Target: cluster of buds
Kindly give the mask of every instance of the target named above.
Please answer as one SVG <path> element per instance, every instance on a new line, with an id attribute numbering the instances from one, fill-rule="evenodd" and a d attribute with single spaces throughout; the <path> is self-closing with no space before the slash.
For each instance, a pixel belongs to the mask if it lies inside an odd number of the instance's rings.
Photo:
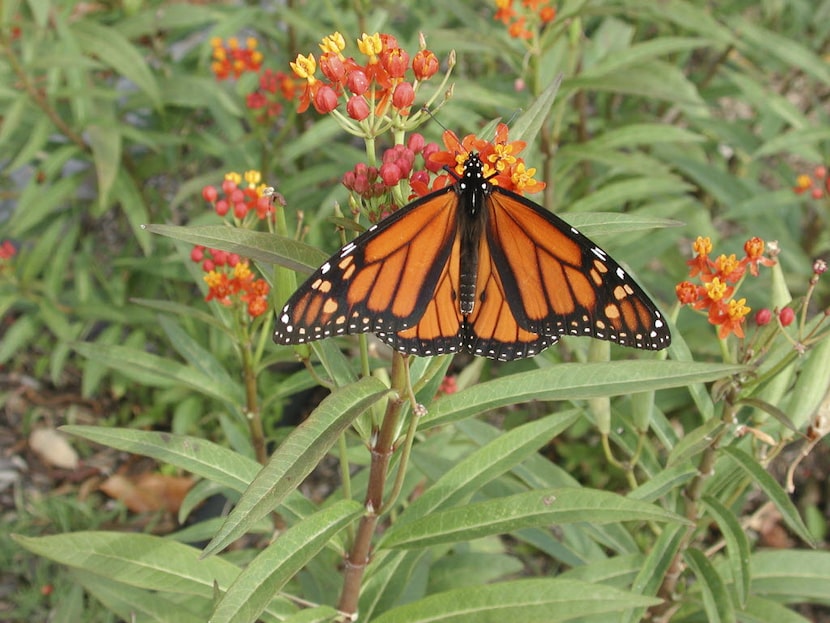
<path id="1" fill-rule="evenodd" d="M 748 240 L 744 246 L 745 256 L 738 260 L 735 254 L 727 255 L 722 254 L 713 261 L 709 256 L 712 251 L 712 243 L 708 237 L 698 237 L 693 246 L 696 256 L 686 263 L 690 266 L 689 277 L 699 279 L 700 285 L 685 280 L 676 286 L 676 294 L 680 303 L 707 312 L 709 323 L 719 328 L 718 333 L 720 339 L 724 339 L 731 333 L 743 339 L 745 320 L 751 309 L 746 306 L 746 298 L 734 299 L 734 294 L 748 271 L 754 276 L 758 276 L 759 266 L 774 266 L 775 258 L 765 255 L 765 244 L 760 238 L 754 237 Z M 778 249 L 774 248 L 770 255 L 775 256 Z"/>
<path id="2" fill-rule="evenodd" d="M 221 188 L 223 195 L 220 199 L 218 190 L 213 186 L 205 186 L 202 190 L 202 197 L 211 204 L 218 215 L 223 218 L 230 213 L 237 221 L 244 221 L 249 215 L 253 215 L 261 221 L 274 213 L 273 202 L 273 195 L 267 193 L 267 186 L 261 182 L 262 177 L 260 171 L 250 170 L 241 175 L 235 172 L 226 173 Z M 244 178 L 245 185 L 241 186 Z"/>
<path id="3" fill-rule="evenodd" d="M 812 175 L 804 174 L 798 176 L 793 191 L 797 194 L 802 194 L 809 191 L 810 195 L 813 199 L 820 199 L 827 195 L 830 195 L 830 178 L 827 167 L 820 165 L 814 168 Z"/>
<path id="4" fill-rule="evenodd" d="M 377 167 L 360 163 L 342 177 L 342 183 L 351 193 L 350 205 L 353 214 L 364 213 L 373 224 L 396 210 L 397 204 L 390 199 L 390 192 L 397 188 L 402 181 L 408 180 L 411 188 L 417 179 L 428 179 L 427 170 L 437 171 L 442 166 L 431 163 L 431 156 L 439 151 L 439 146 L 434 143 L 426 144 L 422 134 L 412 133 L 406 145 L 396 145 L 384 152 L 381 158 L 381 165 Z M 427 169 L 414 171 L 417 156 L 422 160 Z"/>
<path id="5" fill-rule="evenodd" d="M 352 133 L 359 133 L 349 121 L 363 122 L 371 117 L 378 120 L 390 119 L 390 111 L 400 119 L 409 116 L 419 85 L 436 74 L 440 66 L 436 55 L 428 49 L 422 35 L 420 48 L 411 59 L 408 53 L 400 47 L 392 35 L 377 33 L 370 35 L 364 33 L 357 41 L 358 49 L 365 58 L 363 63 L 342 54 L 346 47 L 345 39 L 338 31 L 322 39 L 319 65 L 323 78 L 316 77 L 318 63 L 313 54 L 299 55 L 290 65 L 295 75 L 306 83 L 299 99 L 298 112 L 303 113 L 311 104 L 319 114 L 333 113 Z M 345 101 L 346 118 L 338 109 L 341 100 Z"/>
<path id="6" fill-rule="evenodd" d="M 246 41 L 246 48 L 241 47 L 238 38 L 229 38 L 226 44 L 220 37 L 213 37 L 210 42 L 213 51 L 211 69 L 218 80 L 225 80 L 232 76 L 238 79 L 243 73 L 259 71 L 263 60 L 263 54 L 256 50 L 257 44 L 256 39 L 249 37 Z"/>
<path id="7" fill-rule="evenodd" d="M 516 6 L 515 0 L 496 0 L 496 8 L 495 19 L 504 23 L 508 28 L 508 34 L 513 38 L 529 40 L 544 26 L 554 21 L 557 13 L 556 9 L 549 0 L 523 0 Z"/>

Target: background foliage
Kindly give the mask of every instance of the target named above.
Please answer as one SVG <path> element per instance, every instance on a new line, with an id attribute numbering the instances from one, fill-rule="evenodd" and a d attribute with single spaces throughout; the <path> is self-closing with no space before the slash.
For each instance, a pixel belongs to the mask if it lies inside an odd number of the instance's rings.
<path id="1" fill-rule="evenodd" d="M 291 290 L 292 268 L 315 266 L 340 243 L 329 219 L 350 200 L 339 179 L 368 157 L 366 143 L 346 134 L 334 118 L 286 101 L 262 124 L 246 97 L 258 87 L 256 70 L 222 81 L 213 74 L 211 37 L 255 37 L 264 68 L 281 71 L 335 30 L 352 46 L 361 33 L 389 32 L 413 55 L 421 32 L 442 66 L 415 101 L 445 97 L 440 80 L 453 50 L 452 95 L 435 117 L 460 135 L 479 132 L 501 116 L 530 143 L 522 155 L 549 187 L 535 198 L 588 233 L 627 265 L 676 323 L 668 361 L 626 350 L 582 340 L 568 340 L 531 360 L 502 364 L 465 357 L 412 363 L 411 381 L 428 414 L 417 420 L 403 408 L 372 557 L 358 585 L 360 617 L 373 621 L 631 620 L 816 621 L 828 604 L 826 398 L 829 349 L 821 331 L 829 291 L 812 261 L 827 254 L 827 160 L 830 77 L 830 2 L 565 1 L 546 25 L 527 17 L 531 35 L 493 18 L 497 8 L 465 3 L 328 3 L 309 1 L 260 5 L 4 2 L 0 6 L 0 218 L 2 222 L 0 268 L 6 457 L 26 457 L 2 463 L 4 519 L 17 537 L 0 536 L 1 569 L 14 594 L 3 596 L 3 619 L 183 621 L 330 620 L 347 600 L 342 566 L 366 517 L 371 444 L 400 373 L 380 350 L 370 350 L 372 374 L 363 378 L 354 340 L 320 342 L 313 350 L 313 377 L 291 349 L 270 344 L 270 313 L 243 324 L 230 308 L 204 300 L 208 288 L 191 256 L 192 244 L 242 253 L 272 286 L 272 305 Z M 746 340 L 720 339 L 707 318 L 675 304 L 674 284 L 688 278 L 691 241 L 709 235 L 717 253 L 738 254 L 749 236 L 778 241 L 778 264 L 740 287 L 752 310 L 792 308 L 798 314 L 791 326 L 746 324 Z M 250 229 L 251 221 L 226 227 L 199 194 L 206 184 L 220 185 L 226 171 L 257 170 L 284 198 L 285 238 Z M 136 470 L 169 477 L 190 473 L 199 481 L 172 506 L 183 527 L 173 530 L 169 513 L 134 514 L 122 494 L 116 507 L 97 491 L 98 475 L 136 465 L 135 454 L 154 458 Z M 84 462 L 74 469 L 36 468 L 44 460 L 15 442 L 35 430 L 64 424 Z M 227 519 L 198 513 L 217 494 L 236 505 Z M 439 142 L 441 128 L 432 120 L 417 130 Z M 318 376 L 332 381 L 334 392 L 315 391 Z M 390 132 L 377 140 L 379 151 L 394 143 Z M 310 246 L 294 244 L 295 227 Z M 560 91 L 545 90 L 562 74 Z"/>

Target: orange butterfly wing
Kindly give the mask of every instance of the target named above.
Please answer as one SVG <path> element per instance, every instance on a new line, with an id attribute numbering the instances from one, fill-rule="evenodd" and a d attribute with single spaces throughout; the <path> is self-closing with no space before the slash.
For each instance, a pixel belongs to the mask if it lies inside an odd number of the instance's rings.
<path id="1" fill-rule="evenodd" d="M 456 242 L 457 194 L 449 187 L 408 205 L 363 233 L 324 263 L 289 299 L 277 317 L 274 340 L 282 344 L 296 344 L 344 333 L 374 332 L 398 349 L 422 354 L 457 351 L 460 345 L 459 328 L 460 314 L 452 324 L 445 304 L 455 296 L 448 262 Z M 442 319 L 440 329 L 426 325 L 437 313 Z M 420 330 L 398 338 L 397 332 L 418 326 Z M 436 301 L 442 301 L 441 309 L 436 308 Z M 435 345 L 427 349 L 426 342 Z"/>
<path id="2" fill-rule="evenodd" d="M 641 349 L 661 349 L 670 345 L 670 334 L 662 314 L 632 278 L 605 251 L 555 215 L 516 193 L 495 186 L 488 196 L 488 219 L 486 234 L 494 265 L 503 285 L 503 297 L 509 305 L 513 321 L 527 332 L 548 336 L 568 334 L 590 336 Z M 475 333 L 489 332 L 491 323 L 485 321 L 481 327 L 474 323 Z"/>
<path id="3" fill-rule="evenodd" d="M 467 321 L 465 345 L 469 351 L 474 354 L 500 360 L 510 360 L 532 356 L 537 354 L 558 340 L 557 335 L 543 335 L 520 326 L 502 279 L 503 272 L 496 265 L 491 247 L 490 236 L 482 237 L 479 249 L 478 273 L 476 287 L 476 304 Z M 508 279 L 514 278 L 508 273 Z"/>

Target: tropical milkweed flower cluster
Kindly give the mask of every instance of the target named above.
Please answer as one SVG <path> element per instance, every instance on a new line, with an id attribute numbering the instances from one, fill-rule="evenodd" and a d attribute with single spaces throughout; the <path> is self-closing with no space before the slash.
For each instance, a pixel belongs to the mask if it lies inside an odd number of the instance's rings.
<path id="1" fill-rule="evenodd" d="M 812 175 L 804 174 L 798 176 L 793 191 L 797 194 L 802 194 L 808 191 L 813 199 L 820 199 L 826 196 L 830 195 L 830 178 L 827 167 L 820 165 L 814 168 Z"/>
<path id="2" fill-rule="evenodd" d="M 410 182 L 413 192 L 419 196 L 452 184 L 463 174 L 464 162 L 470 152 L 477 152 L 483 164 L 483 174 L 490 183 L 520 194 L 539 192 L 545 188 L 545 183 L 535 180 L 536 169 L 527 167 L 524 160 L 517 155 L 527 146 L 524 141 L 508 141 L 508 125 L 501 123 L 497 127 L 494 141 L 482 139 L 473 134 L 466 135 L 463 139 L 459 139 L 456 134 L 449 130 L 443 133 L 442 138 L 446 149 L 437 151 L 429 156 L 427 169 L 434 172 L 449 169 L 453 174 L 445 173 L 436 177 L 430 186 L 423 175 L 414 177 Z"/>
<path id="3" fill-rule="evenodd" d="M 255 279 L 248 262 L 236 254 L 217 249 L 208 248 L 202 245 L 196 245 L 191 252 L 191 260 L 201 265 L 206 274 L 204 278 L 209 287 L 206 301 L 216 300 L 227 307 L 237 303 L 246 305 L 248 314 L 254 319 L 268 309 L 267 299 L 270 289 L 265 279 Z M 253 227 L 260 221 L 274 214 L 273 200 L 275 196 L 267 193 L 259 171 L 251 170 L 241 175 L 235 172 L 227 173 L 221 186 L 222 197 L 214 186 L 205 186 L 202 191 L 203 198 L 211 204 L 218 215 L 223 218 L 230 214 L 238 227 Z"/>
<path id="4" fill-rule="evenodd" d="M 246 105 L 248 109 L 256 112 L 255 118 L 257 122 L 264 124 L 283 113 L 283 102 L 293 101 L 297 96 L 299 89 L 298 81 L 285 72 L 268 69 L 263 69 L 259 77 L 258 88 L 246 96 Z"/>
<path id="5" fill-rule="evenodd" d="M 689 305 L 695 309 L 707 312 L 709 322 L 718 328 L 719 339 L 724 339 L 731 333 L 740 338 L 744 337 L 743 325 L 752 308 L 747 307 L 745 298 L 735 298 L 735 293 L 747 272 L 754 276 L 758 275 L 760 266 L 773 266 L 776 260 L 765 253 L 765 242 L 757 237 L 750 238 L 744 245 L 745 256 L 739 260 L 735 254 L 727 255 L 723 254 L 712 260 L 710 256 L 712 249 L 711 240 L 707 237 L 698 237 L 693 245 L 696 256 L 687 262 L 690 268 L 689 278 L 699 280 L 699 285 L 687 280 L 676 285 L 676 294 L 680 304 Z"/>
<path id="6" fill-rule="evenodd" d="M 413 199 L 455 183 L 463 173 L 463 164 L 468 154 L 474 151 L 482 158 L 484 175 L 491 183 L 521 194 L 537 192 L 544 188 L 545 184 L 534 179 L 535 168 L 527 168 L 523 160 L 517 156 L 527 145 L 522 141 L 508 141 L 508 127 L 504 124 L 499 124 L 493 141 L 478 138 L 471 133 L 460 140 L 451 130 L 443 133 L 444 151 L 435 143 L 426 143 L 423 136 L 417 133 L 411 134 L 406 145 L 396 145 L 383 153 L 381 166 L 375 167 L 360 163 L 343 176 L 342 183 L 351 193 L 350 205 L 354 214 L 364 212 L 373 224 L 396 210 L 399 206 L 390 197 L 390 192 L 398 186 L 400 182 L 407 180 L 411 191 L 407 199 Z M 423 168 L 414 169 L 416 158 L 423 160 Z M 437 174 L 430 183 L 430 174 Z M 449 170 L 453 173 L 440 172 Z"/>
<path id="7" fill-rule="evenodd" d="M 268 310 L 268 296 L 271 289 L 264 279 L 256 279 L 247 261 L 242 259 L 236 254 L 198 245 L 191 251 L 191 258 L 194 262 L 201 263 L 203 268 L 207 273 L 204 278 L 209 288 L 205 301 L 217 300 L 220 304 L 230 307 L 236 304 L 245 306 L 249 315 L 254 319 Z"/>
<path id="8" fill-rule="evenodd" d="M 521 39 L 532 39 L 534 31 L 555 20 L 557 9 L 547 0 L 523 0 L 517 4 L 514 0 L 496 0 L 495 4 L 497 9 L 494 18 L 508 26 L 508 32 L 511 37 Z"/>
<path id="9" fill-rule="evenodd" d="M 232 76 L 237 79 L 243 74 L 249 72 L 258 72 L 262 64 L 263 56 L 257 49 L 257 40 L 252 37 L 246 38 L 246 47 L 241 47 L 239 40 L 234 37 L 228 39 L 226 44 L 220 37 L 215 37 L 210 40 L 212 51 L 212 58 L 211 69 L 218 80 L 224 80 Z"/>
<path id="10" fill-rule="evenodd" d="M 382 154 L 380 166 L 370 166 L 364 163 L 359 163 L 342 177 L 342 183 L 350 192 L 350 206 L 353 214 L 364 213 L 373 224 L 395 211 L 399 205 L 392 200 L 390 193 L 404 180 L 409 180 L 410 188 L 421 175 L 428 177 L 428 172 L 422 169 L 414 171 L 417 157 L 426 167 L 434 172 L 441 168 L 430 164 L 431 155 L 439 150 L 437 143 L 426 143 L 423 136 L 418 133 L 412 133 L 409 138 L 406 145 L 396 145 L 388 149 Z"/>
<path id="11" fill-rule="evenodd" d="M 420 49 L 411 58 L 392 35 L 378 33 L 362 35 L 357 41 L 357 46 L 363 57 L 361 61 L 345 56 L 346 41 L 342 34 L 336 32 L 323 39 L 319 45 L 322 52 L 319 58 L 319 68 L 323 78 L 317 77 L 318 62 L 313 54 L 299 55 L 290 65 L 296 77 L 305 82 L 299 101 L 298 112 L 303 113 L 311 104 L 319 114 L 334 113 L 346 129 L 356 134 L 362 133 L 348 119 L 361 122 L 371 117 L 380 120 L 393 113 L 400 118 L 409 116 L 419 85 L 433 76 L 439 70 L 439 62 L 435 54 L 426 48 L 425 40 L 422 35 Z M 338 109 L 341 103 L 345 103 L 346 117 Z"/>
<path id="12" fill-rule="evenodd" d="M 251 214 L 261 221 L 274 213 L 273 196 L 266 193 L 267 187 L 262 181 L 261 172 L 254 170 L 250 170 L 241 175 L 235 172 L 230 172 L 225 175 L 221 188 L 223 195 L 220 199 L 219 192 L 214 186 L 209 185 L 202 188 L 202 197 L 211 204 L 218 215 L 223 218 L 230 213 L 237 221 L 245 221 Z"/>

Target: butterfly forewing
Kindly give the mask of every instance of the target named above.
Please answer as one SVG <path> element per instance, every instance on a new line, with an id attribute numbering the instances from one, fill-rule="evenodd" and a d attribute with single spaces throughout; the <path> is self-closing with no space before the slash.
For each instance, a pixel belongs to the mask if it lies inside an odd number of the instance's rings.
<path id="1" fill-rule="evenodd" d="M 456 233 L 455 212 L 457 202 L 451 188 L 446 188 L 410 204 L 370 229 L 342 248 L 309 277 L 288 300 L 277 317 L 274 339 L 279 344 L 297 344 L 343 333 L 382 332 L 387 335 L 416 325 L 433 299 L 436 285 L 445 269 Z"/>

